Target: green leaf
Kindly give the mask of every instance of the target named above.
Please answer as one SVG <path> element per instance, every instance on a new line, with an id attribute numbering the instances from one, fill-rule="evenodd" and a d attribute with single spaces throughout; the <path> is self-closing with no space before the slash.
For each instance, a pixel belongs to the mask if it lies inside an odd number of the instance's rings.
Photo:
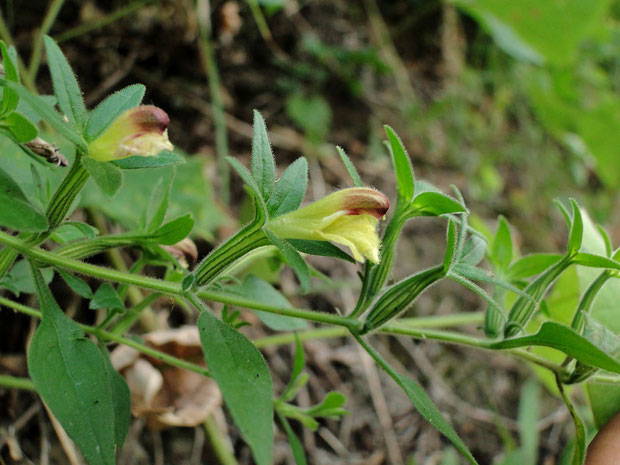
<path id="1" fill-rule="evenodd" d="M 516 260 L 510 267 L 507 274 L 512 280 L 519 280 L 531 277 L 539 274 L 562 259 L 563 255 L 559 254 L 543 253 L 535 254 L 526 255 Z"/>
<path id="2" fill-rule="evenodd" d="M 463 263 L 459 263 L 454 266 L 453 271 L 469 279 L 489 283 L 503 288 L 528 299 L 533 299 L 530 295 L 506 281 L 483 269 L 476 267 L 476 266 Z"/>
<path id="3" fill-rule="evenodd" d="M 296 465 L 307 465 L 304 449 L 302 443 L 292 429 L 288 421 L 284 415 L 279 415 L 279 419 L 286 432 L 293 456 Z"/>
<path id="4" fill-rule="evenodd" d="M 146 170 L 123 170 L 123 187 L 112 200 L 92 183 L 87 184 L 81 194 L 80 205 L 95 208 L 127 230 L 139 229 L 145 206 L 150 203 L 154 186 L 162 179 L 164 184 L 172 182 L 167 213 L 171 219 L 191 212 L 196 222 L 192 233 L 211 240 L 217 227 L 227 223 L 227 217 L 214 199 L 213 192 L 205 173 L 202 160 L 194 158 L 172 168 L 157 168 Z"/>
<path id="5" fill-rule="evenodd" d="M 587 147 L 588 153 L 592 155 L 596 163 L 596 172 L 605 185 L 616 190 L 620 185 L 620 167 L 617 162 L 617 135 L 620 130 L 620 116 L 617 111 L 620 100 L 615 92 L 607 95 L 601 93 L 599 99 L 600 103 L 592 108 L 589 102 L 585 108 L 578 108 L 574 123 Z M 569 129 L 563 129 L 571 132 L 575 130 L 573 126 Z M 586 98 L 582 97 L 586 103 Z"/>
<path id="6" fill-rule="evenodd" d="M 254 109 L 254 125 L 251 162 L 252 171 L 252 175 L 258 187 L 263 199 L 266 201 L 269 199 L 274 186 L 275 174 L 275 168 L 274 159 L 270 144 L 266 127 L 264 120 L 258 111 Z"/>
<path id="7" fill-rule="evenodd" d="M 54 92 L 57 98 L 60 110 L 64 113 L 72 124 L 80 131 L 85 125 L 88 115 L 84 102 L 82 94 L 75 75 L 61 50 L 52 38 L 46 35 L 44 40 L 47 56 L 48 66 L 50 70 Z"/>
<path id="8" fill-rule="evenodd" d="M 32 177 L 32 182 L 34 193 L 34 198 L 38 206 L 42 206 L 47 204 L 48 197 L 47 192 L 44 192 L 44 188 L 43 186 L 44 182 L 35 164 L 30 164 L 30 168 Z"/>
<path id="9" fill-rule="evenodd" d="M 521 38 L 518 34 L 510 25 L 498 18 L 497 13 L 501 13 L 502 9 L 494 10 L 487 1 L 469 2 L 466 0 L 452 0 L 452 2 L 471 15 L 492 37 L 500 48 L 516 59 L 529 62 L 536 64 L 543 64 L 545 59 L 542 54 Z"/>
<path id="10" fill-rule="evenodd" d="M 409 398 L 416 409 L 425 419 L 451 442 L 472 465 L 478 465 L 478 463 L 462 440 L 424 390 L 417 382 L 410 378 L 396 372 L 380 355 L 358 336 L 356 338 L 364 348 L 380 365 L 404 391 Z"/>
<path id="11" fill-rule="evenodd" d="M 457 241 L 456 226 L 454 220 L 450 219 L 448 224 L 447 233 L 446 249 L 443 264 L 446 271 L 450 269 L 453 263 L 453 258 L 454 260 L 457 245 Z"/>
<path id="12" fill-rule="evenodd" d="M 0 225 L 6 227 L 21 231 L 32 232 L 39 232 L 46 231 L 49 226 L 46 217 L 35 208 L 26 197 L 20 187 L 11 177 L 8 173 L 0 168 Z"/>
<path id="13" fill-rule="evenodd" d="M 320 95 L 316 94 L 307 96 L 300 93 L 295 93 L 287 98 L 285 106 L 287 113 L 294 123 L 302 129 L 306 137 L 311 144 L 320 144 L 325 140 L 330 130 L 332 115 L 330 106 L 326 99 Z"/>
<path id="14" fill-rule="evenodd" d="M 408 202 L 412 200 L 415 187 L 414 174 L 408 154 L 401 140 L 391 127 L 386 125 L 384 128 L 390 144 L 391 149 L 391 153 L 397 180 L 397 190 L 399 197 Z"/>
<path id="15" fill-rule="evenodd" d="M 263 229 L 268 238 L 279 250 L 285 259 L 295 272 L 300 282 L 301 288 L 303 293 L 307 293 L 310 287 L 310 274 L 308 266 L 304 260 L 294 247 L 286 240 L 278 237 L 266 228 Z"/>
<path id="16" fill-rule="evenodd" d="M 308 166 L 305 157 L 299 157 L 296 161 L 289 165 L 277 182 L 274 189 L 267 202 L 267 208 L 271 218 L 293 211 L 299 208 L 306 192 L 308 179 Z"/>
<path id="17" fill-rule="evenodd" d="M 159 179 L 156 184 L 151 193 L 151 200 L 148 207 L 144 211 L 140 229 L 146 229 L 146 231 L 153 231 L 160 227 L 165 217 L 168 208 L 170 192 L 174 177 L 171 177 L 167 179 Z M 149 214 L 154 208 L 154 211 L 151 217 L 149 219 Z"/>
<path id="18" fill-rule="evenodd" d="M 438 216 L 443 214 L 456 213 L 463 213 L 467 212 L 466 207 L 458 201 L 440 192 L 423 192 L 415 196 L 408 209 L 411 213 L 412 216 Z"/>
<path id="19" fill-rule="evenodd" d="M 85 239 L 91 239 L 95 237 L 99 234 L 98 230 L 92 226 L 81 222 L 66 222 L 53 231 L 55 232 L 49 237 L 54 241 L 61 245 L 64 245 L 74 241 Z"/>
<path id="20" fill-rule="evenodd" d="M 535 0 L 523 0 L 516 2 L 509 0 L 451 0 L 460 8 L 475 18 L 491 35 L 499 47 L 517 59 L 540 64 L 546 61 L 555 65 L 569 65 L 576 57 L 578 48 L 583 39 L 594 36 L 603 26 L 604 18 L 610 2 L 606 0 L 594 2 L 587 0 L 573 0 L 567 3 L 562 0 L 546 0 L 542 2 Z M 564 35 L 563 31 L 571 31 Z"/>
<path id="21" fill-rule="evenodd" d="M 348 156 L 343 149 L 338 145 L 336 148 L 341 159 L 348 173 L 352 180 L 354 187 L 363 187 L 363 183 L 360 176 L 352 162 Z"/>
<path id="22" fill-rule="evenodd" d="M 267 282 L 254 275 L 250 274 L 244 280 L 243 284 L 226 288 L 227 291 L 252 299 L 258 302 L 285 308 L 293 308 L 289 301 L 283 295 Z M 253 310 L 262 322 L 270 328 L 277 331 L 292 331 L 306 329 L 308 326 L 306 321 L 288 316 Z"/>
<path id="23" fill-rule="evenodd" d="M 583 231 L 584 227 L 581 212 L 576 202 L 571 198 L 571 203 L 573 211 L 572 218 L 569 235 L 567 249 L 569 254 L 575 253 L 581 248 L 583 237 Z"/>
<path id="24" fill-rule="evenodd" d="M 328 418 L 333 417 L 337 417 L 347 413 L 349 413 L 341 407 L 346 403 L 346 397 L 342 394 L 338 392 L 328 392 L 321 403 L 306 410 L 305 413 L 314 417 L 324 417 Z"/>
<path id="25" fill-rule="evenodd" d="M 68 272 L 61 269 L 58 269 L 57 271 L 70 288 L 75 292 L 82 297 L 89 299 L 93 298 L 92 292 L 88 284 L 81 279 Z"/>
<path id="26" fill-rule="evenodd" d="M 81 162 L 94 180 L 98 187 L 109 196 L 112 197 L 118 192 L 122 184 L 122 173 L 119 168 L 108 162 L 101 162 L 88 157 L 82 157 Z"/>
<path id="27" fill-rule="evenodd" d="M 553 348 L 562 352 L 580 361 L 585 364 L 616 373 L 620 373 L 620 362 L 612 357 L 587 339 L 574 331 L 569 327 L 562 324 L 550 321 L 545 321 L 536 334 L 490 343 L 489 348 L 496 349 L 505 349 L 529 346 L 544 346 Z"/>
<path id="28" fill-rule="evenodd" d="M 512 261 L 513 255 L 512 239 L 509 225 L 504 216 L 499 216 L 497 231 L 490 245 L 490 259 L 496 269 L 503 271 L 507 270 Z"/>
<path id="29" fill-rule="evenodd" d="M 18 68 L 4 42 L 0 40 L 0 49 L 2 54 L 3 66 L 6 79 L 19 84 L 19 73 Z M 14 90 L 5 88 L 2 95 L 2 100 L 0 104 L 0 116 L 8 115 L 16 109 L 19 101 L 19 96 Z"/>
<path id="30" fill-rule="evenodd" d="M 293 366 L 290 379 L 287 387 L 285 392 L 290 390 L 295 384 L 304 369 L 306 365 L 305 354 L 303 346 L 297 334 L 295 336 L 295 353 L 294 357 Z"/>
<path id="31" fill-rule="evenodd" d="M 536 381 L 531 379 L 524 384 L 521 391 L 519 406 L 518 421 L 519 431 L 521 442 L 521 463 L 526 464 L 537 464 L 539 435 L 537 425 L 540 410 L 539 401 L 539 389 Z"/>
<path id="32" fill-rule="evenodd" d="M 113 465 L 115 461 L 115 418 L 113 401 L 108 380 L 105 362 L 97 346 L 85 336 L 78 324 L 66 317 L 57 304 L 38 271 L 32 268 L 42 311 L 42 320 L 33 337 L 28 351 L 28 371 L 37 391 L 68 434 L 80 449 L 90 465 Z"/>
<path id="33" fill-rule="evenodd" d="M 26 260 L 19 260 L 13 267 L 0 283 L 19 293 L 33 294 L 37 291 L 28 264 Z M 40 271 L 43 277 L 44 282 L 47 286 L 52 280 L 54 275 L 54 271 L 48 268 Z"/>
<path id="34" fill-rule="evenodd" d="M 35 112 L 39 115 L 65 138 L 77 146 L 81 150 L 86 152 L 87 146 L 79 133 L 69 124 L 65 122 L 49 103 L 49 99 L 41 96 L 35 95 L 22 86 L 4 79 L 0 79 L 0 86 L 14 90 L 27 105 Z"/>
<path id="35" fill-rule="evenodd" d="M 89 305 L 89 309 L 100 309 L 113 310 L 124 309 L 124 305 L 116 291 L 110 283 L 103 283 L 97 290 L 94 295 L 94 296 Z"/>
<path id="36" fill-rule="evenodd" d="M 195 276 L 193 274 L 189 274 L 183 278 L 181 282 L 182 290 L 185 291 L 189 290 L 192 286 L 195 280 Z"/>
<path id="37" fill-rule="evenodd" d="M 110 391 L 111 391 L 114 408 L 114 421 L 115 443 L 119 449 L 123 446 L 124 442 L 129 430 L 129 426 L 131 418 L 131 396 L 128 384 L 124 377 L 119 374 L 113 367 L 109 354 L 105 346 L 101 345 L 99 347 L 105 363 Z"/>
<path id="38" fill-rule="evenodd" d="M 194 220 L 191 213 L 188 214 L 171 221 L 165 224 L 155 231 L 153 234 L 159 244 L 169 245 L 173 245 L 185 238 L 191 233 L 194 225 Z"/>
<path id="39" fill-rule="evenodd" d="M 201 312 L 197 323 L 199 330 L 205 360 L 213 377 L 219 386 L 227 406 L 242 436 L 250 446 L 257 465 L 271 465 L 273 458 L 273 388 L 270 373 L 266 363 L 261 354 L 252 343 L 238 331 L 218 319 L 206 310 Z"/>
<path id="40" fill-rule="evenodd" d="M 620 335 L 617 334 L 588 314 L 584 315 L 585 322 L 583 332 L 583 336 L 598 347 L 615 358 L 620 359 Z"/>
<path id="41" fill-rule="evenodd" d="M 620 388 L 616 385 L 589 382 L 585 384 L 585 390 L 593 415 L 594 423 L 597 429 L 601 429 L 606 424 L 620 411 Z"/>
<path id="42" fill-rule="evenodd" d="M 471 236 L 464 246 L 460 257 L 458 258 L 458 262 L 462 264 L 477 265 L 484 257 L 486 253 L 487 244 L 485 240 L 475 234 L 474 236 Z"/>
<path id="43" fill-rule="evenodd" d="M 29 142 L 38 136 L 38 128 L 24 116 L 19 113 L 14 111 L 5 118 L 3 122 L 13 135 L 18 142 Z"/>
<path id="44" fill-rule="evenodd" d="M 266 204 L 262 192 L 257 183 L 247 169 L 239 162 L 235 159 L 231 157 L 227 157 L 228 162 L 229 162 L 245 183 L 247 185 L 255 199 L 258 205 L 263 212 L 265 217 L 268 218 L 268 213 Z"/>
<path id="45" fill-rule="evenodd" d="M 340 259 L 355 263 L 354 258 L 336 246 L 326 241 L 303 240 L 297 239 L 288 239 L 288 242 L 296 249 L 300 252 L 312 255 L 331 257 Z"/>
<path id="46" fill-rule="evenodd" d="M 90 142 L 98 138 L 116 118 L 125 111 L 140 104 L 144 95 L 146 88 L 140 84 L 135 84 L 126 87 L 110 95 L 97 106 L 92 112 L 85 127 L 84 136 L 87 141 Z"/>
<path id="47" fill-rule="evenodd" d="M 571 261 L 571 262 L 575 264 L 589 267 L 600 268 L 605 268 L 617 270 L 620 270 L 620 263 L 610 258 L 604 256 L 592 254 L 584 252 L 580 252 L 575 254 Z"/>
<path id="48" fill-rule="evenodd" d="M 575 428 L 574 447 L 572 453 L 571 465 L 584 465 L 586 457 L 587 443 L 586 431 L 585 426 L 577 411 L 573 405 L 570 398 L 562 384 L 558 375 L 555 375 L 556 385 L 559 392 L 571 416 Z"/>
<path id="49" fill-rule="evenodd" d="M 161 151 L 155 156 L 150 156 L 146 157 L 142 156 L 132 156 L 118 160 L 112 161 L 113 164 L 123 169 L 138 169 L 153 168 L 166 167 L 184 163 L 186 162 L 183 157 L 173 152 L 167 151 Z"/>

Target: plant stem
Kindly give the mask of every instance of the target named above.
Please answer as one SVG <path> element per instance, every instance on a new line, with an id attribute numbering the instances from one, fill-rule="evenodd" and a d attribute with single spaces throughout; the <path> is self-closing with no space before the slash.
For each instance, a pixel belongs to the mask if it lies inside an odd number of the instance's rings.
<path id="1" fill-rule="evenodd" d="M 39 31 L 35 39 L 30 61 L 28 72 L 29 78 L 33 83 L 36 79 L 40 65 L 42 55 L 43 43 L 43 38 L 49 31 L 54 23 L 59 12 L 63 5 L 65 0 L 53 0 L 47 11 Z"/>
<path id="2" fill-rule="evenodd" d="M 620 385 L 620 376 L 608 375 L 604 375 L 600 374 L 598 375 L 593 376 L 587 381 L 590 382 L 594 383 L 611 384 L 615 384 Z"/>
<path id="3" fill-rule="evenodd" d="M 212 415 L 210 415 L 205 421 L 203 425 L 211 443 L 214 452 L 222 465 L 239 465 L 236 459 L 226 443 L 222 433 L 218 427 Z"/>
<path id="4" fill-rule="evenodd" d="M 26 390 L 35 391 L 34 385 L 30 379 L 26 378 L 15 377 L 7 375 L 0 375 L 0 387 L 5 388 Z"/>
<path id="5" fill-rule="evenodd" d="M 111 13 L 82 24 L 76 27 L 63 32 L 53 37 L 58 43 L 78 37 L 87 33 L 104 27 L 122 18 L 131 14 L 146 5 L 155 1 L 156 0 L 137 0 L 116 10 Z"/>
<path id="6" fill-rule="evenodd" d="M 204 299 L 242 307 L 265 311 L 271 313 L 295 317 L 315 322 L 335 325 L 344 327 L 355 330 L 359 330 L 362 326 L 362 322 L 347 317 L 310 310 L 286 307 L 275 306 L 254 301 L 246 298 L 218 292 L 208 291 L 199 291 L 198 295 Z"/>
<path id="7" fill-rule="evenodd" d="M 203 64 L 208 81 L 215 131 L 215 141 L 218 165 L 219 187 L 219 196 L 223 204 L 228 204 L 230 199 L 230 171 L 228 163 L 226 159 L 229 154 L 226 125 L 223 106 L 222 95 L 222 86 L 218 70 L 217 63 L 210 37 L 212 32 L 209 16 L 208 2 L 202 0 L 198 0 L 196 15 L 199 24 L 200 34 L 199 46 Z"/>
<path id="8" fill-rule="evenodd" d="M 86 333 L 91 334 L 102 340 L 114 342 L 131 347 L 146 355 L 148 355 L 167 364 L 192 371 L 207 377 L 210 376 L 208 369 L 204 367 L 165 353 L 137 342 L 135 340 L 123 337 L 104 330 L 83 324 L 79 324 L 80 328 Z M 40 311 L 12 301 L 0 296 L 0 304 L 39 319 L 43 316 Z"/>
<path id="9" fill-rule="evenodd" d="M 328 328 L 320 328 L 297 332 L 278 333 L 274 335 L 252 340 L 257 348 L 270 346 L 269 347 L 294 343 L 297 336 L 300 341 L 319 339 L 335 338 L 348 336 L 349 332 L 345 327 L 332 327 Z M 407 327 L 420 328 L 430 328 L 459 326 L 474 323 L 482 323 L 485 315 L 481 312 L 472 313 L 413 318 L 401 319 L 397 322 Z"/>
<path id="10" fill-rule="evenodd" d="M 121 335 L 131 328 L 135 322 L 139 319 L 144 309 L 148 308 L 151 303 L 158 299 L 162 295 L 159 293 L 152 293 L 146 297 L 136 305 L 128 310 L 116 323 L 110 331 L 112 334 Z"/>
<path id="11" fill-rule="evenodd" d="M 27 71 L 27 68 L 20 55 L 17 56 L 18 65 L 20 70 L 20 74 L 21 80 L 25 86 L 29 90 L 34 93 L 37 93 L 36 88 Z M 0 38 L 9 46 L 14 45 L 14 42 L 12 36 L 1 12 L 0 13 Z"/>
<path id="12" fill-rule="evenodd" d="M 84 186 L 89 178 L 89 174 L 81 162 L 81 159 L 84 154 L 78 150 L 74 161 L 69 171 L 55 192 L 46 210 L 46 215 L 49 222 L 49 229 L 47 233 L 44 233 L 39 237 L 40 241 L 44 240 L 47 236 L 63 222 L 78 194 Z"/>
<path id="13" fill-rule="evenodd" d="M 93 277 L 104 280 L 134 285 L 168 294 L 177 295 L 181 295 L 182 292 L 179 284 L 143 276 L 139 276 L 85 263 L 57 255 L 29 245 L 23 241 L 0 231 L 0 243 L 12 248 L 30 258 L 84 275 Z"/>
<path id="14" fill-rule="evenodd" d="M 476 338 L 465 334 L 427 329 L 426 328 L 420 329 L 402 325 L 400 322 L 395 322 L 381 328 L 380 331 L 391 334 L 397 334 L 409 336 L 417 339 L 426 340 L 428 339 L 488 350 L 502 350 L 510 353 L 550 370 L 555 373 L 563 373 L 564 369 L 562 366 L 555 364 L 522 349 L 497 349 L 493 347 L 494 341 Z"/>
<path id="15" fill-rule="evenodd" d="M 146 330 L 155 330 L 158 326 L 156 317 L 151 309 L 148 306 L 141 308 L 141 312 L 137 313 L 131 323 L 132 325 L 139 318 Z M 115 248 L 110 248 L 106 250 L 106 255 L 116 269 L 124 273 L 129 271 L 125 263 L 119 250 Z M 132 306 L 138 306 L 144 301 L 144 297 L 140 289 L 134 287 L 128 286 L 127 293 L 130 302 Z M 107 233 L 107 226 L 103 215 L 91 208 L 89 212 L 95 226 L 103 233 Z M 127 329 L 131 326 L 130 324 Z"/>
<path id="16" fill-rule="evenodd" d="M 22 233 L 19 237 L 23 239 L 26 246 L 34 246 L 39 244 L 45 240 L 50 234 L 55 229 L 61 224 L 80 190 L 81 190 L 88 179 L 89 175 L 88 173 L 80 162 L 81 155 L 78 150 L 72 167 L 63 180 L 55 192 L 46 210 L 46 216 L 48 220 L 49 226 L 48 230 L 38 234 L 26 236 Z M 18 253 L 14 250 L 3 249 L 0 253 L 0 279 L 8 272 L 18 255 Z"/>

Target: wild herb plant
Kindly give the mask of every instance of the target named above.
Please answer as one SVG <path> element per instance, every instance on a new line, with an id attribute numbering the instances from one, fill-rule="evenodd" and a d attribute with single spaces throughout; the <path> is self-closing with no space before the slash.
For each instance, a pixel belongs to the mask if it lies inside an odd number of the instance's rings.
<path id="1" fill-rule="evenodd" d="M 30 308 L 13 299 L 0 296 L 1 305 L 41 320 L 27 350 L 29 379 L 1 376 L 1 386 L 36 390 L 91 465 L 111 465 L 129 430 L 130 395 L 126 380 L 111 366 L 108 345 L 126 345 L 163 362 L 216 380 L 230 414 L 259 465 L 272 464 L 275 425 L 288 435 L 295 462 L 306 464 L 304 450 L 290 422 L 315 430 L 318 418 L 336 418 L 346 413 L 344 395 L 331 392 L 315 407 L 302 408 L 295 403 L 296 394 L 308 380 L 301 337 L 309 330 L 306 322 L 342 327 L 400 386 L 423 417 L 444 435 L 472 465 L 478 461 L 418 382 L 393 368 L 372 345 L 372 333 L 393 334 L 488 350 L 499 350 L 549 371 L 575 423 L 574 464 L 583 464 L 586 448 L 585 428 L 564 387 L 582 382 L 592 394 L 603 383 L 620 387 L 619 338 L 590 313 L 597 296 L 618 277 L 619 257 L 603 228 L 595 229 L 574 200 L 568 208 L 559 204 L 569 230 L 565 254 L 516 255 L 508 222 L 500 217 L 496 234 L 489 238 L 468 224 L 469 211 L 457 189 L 450 196 L 415 178 L 408 155 L 396 132 L 385 126 L 397 184 L 397 198 L 391 202 L 380 192 L 365 185 L 345 152 L 337 149 L 354 185 L 302 207 L 308 180 L 307 162 L 302 156 L 287 167 L 278 180 L 265 122 L 255 111 L 251 171 L 234 158 L 227 160 L 243 181 L 254 206 L 254 218 L 189 271 L 165 246 L 177 245 L 191 234 L 195 218 L 183 206 L 170 203 L 170 177 L 153 187 L 155 204 L 142 206 L 144 213 L 138 227 L 116 234 L 102 234 L 91 224 L 68 220 L 78 196 L 90 177 L 110 198 L 120 191 L 129 170 L 167 169 L 171 172 L 186 159 L 173 151 L 167 135 L 168 116 L 162 109 L 140 104 L 146 89 L 137 83 L 112 94 L 91 111 L 85 107 L 79 85 L 64 55 L 53 40 L 46 36 L 45 45 L 54 91 L 53 99 L 35 95 L 20 84 L 16 49 L 0 44 L 5 73 L 0 108 L 0 133 L 18 148 L 25 164 L 0 156 L 0 270 L 1 286 L 16 295 L 31 292 L 38 296 L 39 309 Z M 361 288 L 356 305 L 339 315 L 294 307 L 268 283 L 253 275 L 238 283 L 239 264 L 253 261 L 259 250 L 273 250 L 279 261 L 294 269 L 302 294 L 311 290 L 314 271 L 305 260 L 308 254 L 363 264 L 359 273 Z M 151 348 L 128 334 L 144 308 L 164 295 L 195 311 L 206 367 Z M 444 279 L 454 280 L 480 296 L 487 304 L 483 335 L 423 328 L 412 318 L 401 318 L 421 293 Z M 389 280 L 397 257 L 394 250 L 406 222 L 422 216 L 437 216 L 446 220 L 444 261 L 394 283 Z M 283 392 L 274 392 L 269 367 L 255 343 L 239 331 L 238 313 L 223 311 L 220 319 L 210 306 L 213 302 L 260 311 L 264 322 L 297 345 L 289 383 Z M 558 278 L 573 266 L 600 269 L 571 315 L 556 316 L 544 300 Z M 96 326 L 80 324 L 68 317 L 47 284 L 57 273 L 76 294 L 90 301 L 90 308 L 107 309 L 107 316 Z M 130 270 L 106 268 L 83 261 L 87 257 L 122 246 L 140 250 L 141 256 Z M 69 169 L 57 166 L 59 155 L 39 137 L 40 119 L 64 138 L 75 154 L 66 151 Z M 131 309 L 124 309 L 129 285 L 151 293 Z M 594 418 L 599 426 L 614 413 L 617 405 L 593 404 Z M 160 278 L 145 276 L 139 272 L 148 263 L 164 267 Z M 552 347 L 564 356 L 558 361 L 536 353 L 536 347 Z M 604 242 L 604 253 L 594 253 L 585 236 Z M 96 293 L 80 276 L 103 281 Z M 468 322 L 466 313 L 456 313 L 454 322 Z M 485 256 L 493 268 L 491 272 L 479 266 Z M 167 210 L 182 211 L 168 222 Z M 59 171 L 63 179 L 52 189 Z M 491 295 L 482 286 L 493 287 Z"/>

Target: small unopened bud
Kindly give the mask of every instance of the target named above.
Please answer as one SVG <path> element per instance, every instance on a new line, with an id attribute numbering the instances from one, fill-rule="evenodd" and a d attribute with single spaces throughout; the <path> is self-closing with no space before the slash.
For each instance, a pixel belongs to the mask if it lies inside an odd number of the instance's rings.
<path id="1" fill-rule="evenodd" d="M 133 155 L 144 156 L 154 156 L 163 150 L 172 150 L 173 146 L 168 139 L 167 130 L 169 123 L 169 117 L 162 109 L 148 104 L 130 109 L 121 114 L 96 140 L 89 144 L 89 156 L 99 161 L 109 161 L 128 157 Z"/>
<path id="2" fill-rule="evenodd" d="M 188 268 L 190 264 L 195 264 L 197 260 L 198 253 L 197 248 L 194 242 L 190 238 L 186 238 L 171 246 L 164 245 L 160 246 L 169 253 L 175 258 L 179 261 L 184 268 Z"/>

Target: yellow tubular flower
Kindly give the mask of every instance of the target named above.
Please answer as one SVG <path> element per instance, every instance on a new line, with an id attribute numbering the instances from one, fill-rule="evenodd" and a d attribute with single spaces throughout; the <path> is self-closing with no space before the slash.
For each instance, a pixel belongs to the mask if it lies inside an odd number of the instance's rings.
<path id="1" fill-rule="evenodd" d="M 133 155 L 144 156 L 154 156 L 163 150 L 172 150 L 173 146 L 168 139 L 167 130 L 169 123 L 169 117 L 162 109 L 149 105 L 143 105 L 125 111 L 95 140 L 89 144 L 89 156 L 99 161 L 109 161 L 128 157 Z"/>
<path id="2" fill-rule="evenodd" d="M 376 229 L 379 219 L 383 217 L 389 208 L 389 200 L 382 192 L 369 188 L 350 188 L 335 192 L 303 208 L 277 217 L 269 221 L 269 229 L 280 238 L 331 241 L 349 247 L 355 259 L 361 262 L 367 259 L 375 263 L 379 262 L 380 239 L 377 234 Z"/>

